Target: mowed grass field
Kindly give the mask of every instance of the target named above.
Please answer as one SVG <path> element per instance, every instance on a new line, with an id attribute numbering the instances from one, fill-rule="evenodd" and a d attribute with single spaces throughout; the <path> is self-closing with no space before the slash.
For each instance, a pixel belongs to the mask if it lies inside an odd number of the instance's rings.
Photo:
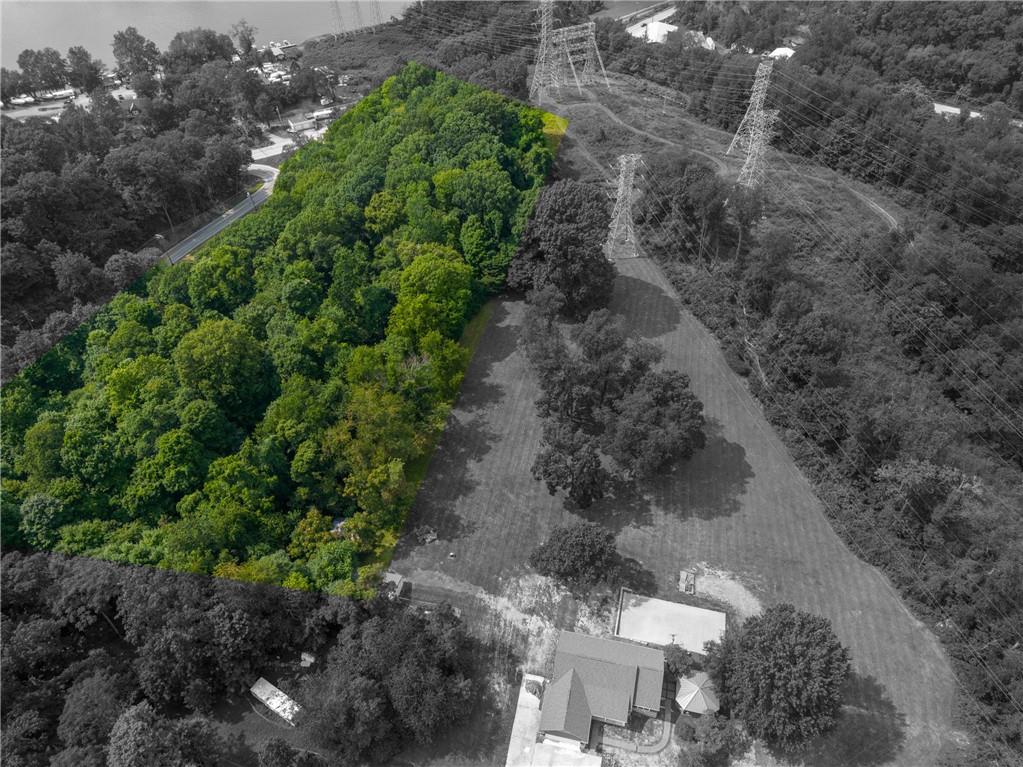
<path id="1" fill-rule="evenodd" d="M 712 335 L 683 308 L 659 268 L 645 257 L 619 261 L 612 310 L 625 316 L 628 328 L 665 350 L 665 365 L 687 373 L 711 423 L 707 447 L 659 481 L 605 499 L 586 511 L 569 510 L 561 496 L 553 497 L 529 474 L 543 428 L 534 408 L 539 385 L 516 345 L 525 306 L 520 300 L 497 300 L 410 516 L 408 530 L 427 524 L 436 531 L 439 540 L 425 545 L 409 534 L 399 542 L 392 565 L 432 598 L 463 594 L 471 601 L 486 593 L 501 598 L 528 572 L 527 557 L 554 526 L 578 519 L 597 520 L 615 531 L 621 553 L 640 562 L 652 591 L 666 597 L 675 592 L 679 569 L 699 562 L 736 574 L 765 605 L 783 601 L 829 618 L 842 641 L 850 648 L 856 673 L 839 730 L 800 758 L 808 765 L 872 764 L 931 765 L 951 739 L 951 709 L 956 687 L 950 666 L 936 638 L 906 610 L 887 580 L 851 553 L 830 527 L 816 495 L 738 377 L 729 369 Z M 560 627 L 574 626 L 575 613 L 561 604 L 547 614 Z"/>
<path id="2" fill-rule="evenodd" d="M 496 299 L 461 391 L 419 491 L 406 530 L 432 526 L 439 540 L 425 545 L 407 532 L 398 545 L 391 567 L 412 580 L 413 594 L 428 600 L 447 599 L 465 607 L 464 616 L 483 637 L 518 621 L 524 630 L 514 633 L 514 650 L 526 670 L 536 671 L 550 637 L 534 625 L 588 629 L 572 599 L 522 600 L 523 584 L 532 577 L 527 558 L 554 526 L 582 519 L 600 522 L 615 532 L 621 554 L 634 559 L 646 592 L 677 599 L 678 570 L 696 564 L 732 574 L 766 606 L 783 601 L 830 619 L 838 636 L 850 648 L 855 673 L 847 691 L 840 724 L 831 735 L 783 763 L 827 766 L 888 764 L 923 767 L 955 753 L 952 711 L 957 688 L 950 664 L 934 634 L 908 612 L 887 579 L 858 559 L 834 533 L 814 492 L 740 378 L 728 366 L 712 334 L 684 308 L 660 269 L 647 258 L 620 259 L 611 310 L 624 316 L 629 331 L 662 347 L 665 366 L 685 372 L 704 405 L 709 425 L 707 447 L 657 481 L 638 487 L 624 487 L 587 510 L 572 509 L 529 473 L 539 447 L 542 425 L 534 409 L 539 384 L 516 345 L 525 307 L 520 300 Z M 591 172 L 618 148 L 589 140 L 582 111 L 566 110 L 574 120 L 559 154 L 559 163 Z M 487 737 L 488 759 L 475 747 L 476 763 L 503 764 L 500 738 Z M 755 762 L 767 766 L 779 763 L 759 748 Z M 857 218 L 878 220 L 874 212 L 862 209 Z"/>

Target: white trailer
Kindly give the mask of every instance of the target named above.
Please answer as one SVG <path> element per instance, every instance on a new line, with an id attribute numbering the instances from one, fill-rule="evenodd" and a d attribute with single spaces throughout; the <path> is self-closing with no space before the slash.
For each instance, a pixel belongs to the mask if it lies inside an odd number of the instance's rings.
<path id="1" fill-rule="evenodd" d="M 265 705 L 280 716 L 292 726 L 295 726 L 295 718 L 301 710 L 301 706 L 275 686 L 261 676 L 250 688 L 250 692 Z"/>

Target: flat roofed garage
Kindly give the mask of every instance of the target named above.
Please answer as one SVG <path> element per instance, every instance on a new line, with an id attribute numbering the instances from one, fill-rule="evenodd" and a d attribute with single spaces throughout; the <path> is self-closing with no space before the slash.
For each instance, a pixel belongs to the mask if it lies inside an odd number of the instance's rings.
<path id="1" fill-rule="evenodd" d="M 622 638 L 657 646 L 664 646 L 673 643 L 688 651 L 703 654 L 705 642 L 718 641 L 725 634 L 726 622 L 725 613 L 645 596 L 623 589 L 620 600 L 618 618 L 616 624 L 616 635 Z"/>

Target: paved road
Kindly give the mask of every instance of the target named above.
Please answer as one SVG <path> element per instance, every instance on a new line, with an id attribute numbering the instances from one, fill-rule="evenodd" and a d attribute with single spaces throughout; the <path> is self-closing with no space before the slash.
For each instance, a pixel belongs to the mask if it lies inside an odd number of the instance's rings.
<path id="1" fill-rule="evenodd" d="M 293 138 L 280 136 L 276 134 L 270 133 L 268 135 L 271 142 L 269 146 L 255 148 L 251 150 L 252 159 L 258 161 L 277 156 L 283 153 L 287 148 L 296 146 Z"/>
<path id="2" fill-rule="evenodd" d="M 227 211 L 216 219 L 177 244 L 164 253 L 164 258 L 172 264 L 178 262 L 235 221 L 257 208 L 270 197 L 279 170 L 270 166 L 258 164 L 249 164 L 247 171 L 263 180 L 263 186 L 248 198 Z"/>

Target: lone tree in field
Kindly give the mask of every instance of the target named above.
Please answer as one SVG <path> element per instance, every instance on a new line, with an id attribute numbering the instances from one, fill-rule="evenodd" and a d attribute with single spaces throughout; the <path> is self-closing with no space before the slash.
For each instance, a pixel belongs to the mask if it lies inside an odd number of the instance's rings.
<path id="1" fill-rule="evenodd" d="M 526 232 L 522 248 L 509 267 L 508 285 L 519 290 L 539 290 L 553 285 L 564 297 L 563 313 L 580 319 L 590 310 L 606 305 L 611 295 L 615 274 L 613 266 L 607 261 L 602 247 L 609 225 L 608 201 L 601 187 L 564 179 L 546 187 L 540 194 L 533 219 Z"/>
<path id="2" fill-rule="evenodd" d="M 827 619 L 799 611 L 789 603 L 768 608 L 762 615 L 748 619 L 740 630 L 720 643 L 708 644 L 707 667 L 719 690 L 722 707 L 744 721 L 751 735 L 786 748 L 798 747 L 833 727 L 841 700 L 841 689 L 851 671 L 848 651 L 835 636 Z"/>
<path id="3" fill-rule="evenodd" d="M 533 551 L 529 560 L 530 565 L 540 573 L 573 585 L 593 585 L 610 578 L 617 569 L 619 558 L 612 532 L 598 524 L 585 522 L 555 528 L 546 542 Z"/>

